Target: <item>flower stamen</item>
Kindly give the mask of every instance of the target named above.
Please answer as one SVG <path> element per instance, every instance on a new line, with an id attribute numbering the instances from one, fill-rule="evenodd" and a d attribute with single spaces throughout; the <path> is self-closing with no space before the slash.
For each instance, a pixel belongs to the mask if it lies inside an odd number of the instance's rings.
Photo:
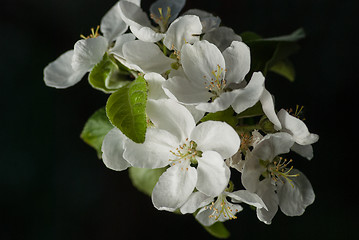
<path id="1" fill-rule="evenodd" d="M 99 25 L 96 27 L 96 31 L 94 28 L 91 28 L 91 34 L 87 36 L 87 37 L 82 34 L 79 36 L 84 39 L 95 38 L 101 35 L 99 33 L 100 26 Z"/>

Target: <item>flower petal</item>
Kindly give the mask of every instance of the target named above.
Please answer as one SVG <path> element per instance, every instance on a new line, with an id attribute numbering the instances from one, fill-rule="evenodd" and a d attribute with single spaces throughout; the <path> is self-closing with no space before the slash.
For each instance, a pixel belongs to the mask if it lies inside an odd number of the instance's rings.
<path id="1" fill-rule="evenodd" d="M 216 152 L 212 151 L 207 151 L 202 153 L 202 157 L 198 157 L 198 165 L 197 170 L 198 178 L 196 187 L 198 190 L 206 195 L 214 197 L 219 195 L 227 187 L 230 176 L 230 171 L 220 154 Z"/>
<path id="2" fill-rule="evenodd" d="M 183 16 L 176 19 L 169 27 L 164 38 L 163 42 L 166 47 L 171 50 L 175 49 L 176 50 L 180 51 L 183 45 L 187 43 L 193 44 L 199 40 L 199 36 L 202 32 L 202 26 L 198 16 L 190 15 L 186 15 L 188 16 Z"/>
<path id="3" fill-rule="evenodd" d="M 74 85 L 80 81 L 87 71 L 74 71 L 71 65 L 73 55 L 74 51 L 70 50 L 59 56 L 56 60 L 47 65 L 44 70 L 44 80 L 46 85 L 51 87 L 60 88 L 66 88 Z"/>
<path id="4" fill-rule="evenodd" d="M 219 76 L 219 80 L 224 78 L 225 62 L 223 57 L 220 51 L 215 45 L 210 43 L 206 41 L 198 41 L 192 45 L 190 44 L 185 44 L 182 49 L 181 58 L 183 69 L 189 79 L 193 81 L 193 83 L 201 88 L 205 88 L 209 85 L 209 81 L 214 78 L 214 71 L 218 70 L 219 66 L 223 70 Z"/>
<path id="5" fill-rule="evenodd" d="M 259 185 L 258 191 L 257 193 L 258 195 L 263 201 L 267 207 L 267 209 L 263 208 L 257 208 L 257 216 L 259 220 L 267 224 L 271 224 L 271 222 L 273 218 L 278 210 L 278 202 L 279 202 L 277 194 L 275 193 L 272 185 L 271 184 L 271 179 L 270 178 L 263 180 Z"/>
<path id="6" fill-rule="evenodd" d="M 278 132 L 278 133 L 266 135 L 258 144 L 254 149 L 252 152 L 258 159 L 267 160 L 273 160 L 273 158 L 281 154 L 288 153 L 293 145 L 294 141 L 290 134 L 282 132 Z"/>
<path id="7" fill-rule="evenodd" d="M 104 16 L 101 21 L 100 29 L 104 36 L 108 41 L 108 43 L 110 43 L 115 40 L 127 30 L 128 26 L 122 19 L 120 9 L 118 3 L 116 3 Z"/>
<path id="8" fill-rule="evenodd" d="M 214 95 L 207 91 L 204 87 L 200 87 L 192 83 L 194 82 L 186 77 L 176 76 L 171 78 L 170 78 L 163 84 L 163 88 L 168 97 L 177 101 L 184 104 L 196 104 L 206 102 Z"/>
<path id="9" fill-rule="evenodd" d="M 133 41 L 134 41 L 136 37 L 131 33 L 127 33 L 122 35 L 117 38 L 114 46 L 111 50 L 110 48 L 110 53 L 115 55 L 121 58 L 124 58 L 123 50 L 123 46 L 126 42 Z"/>
<path id="10" fill-rule="evenodd" d="M 248 204 L 257 208 L 263 208 L 267 209 L 262 199 L 256 194 L 246 190 L 239 190 L 227 194 L 228 197 L 232 198 L 233 203 L 234 202 L 239 202 L 237 203 L 243 202 Z"/>
<path id="11" fill-rule="evenodd" d="M 167 57 L 162 53 L 158 46 L 153 43 L 145 42 L 140 40 L 131 41 L 127 42 L 123 45 L 123 51 L 124 59 L 131 64 L 137 65 L 144 73 L 155 72 L 160 74 L 170 69 L 171 64 L 176 60 Z"/>
<path id="12" fill-rule="evenodd" d="M 216 45 L 219 49 L 222 52 L 231 45 L 232 41 L 242 41 L 242 38 L 234 32 L 232 28 L 227 27 L 223 26 L 220 26 L 220 27 L 212 31 L 208 32 L 203 36 L 203 40 L 206 40 Z"/>
<path id="13" fill-rule="evenodd" d="M 245 162 L 242 172 L 241 179 L 242 183 L 245 188 L 251 192 L 256 192 L 258 188 L 258 186 L 260 182 L 260 177 L 262 173 L 266 170 L 259 162 L 259 158 L 256 157 L 252 152 L 248 152 L 246 155 Z"/>
<path id="14" fill-rule="evenodd" d="M 250 49 L 245 43 L 237 41 L 233 41 L 230 46 L 223 51 L 223 56 L 225 60 L 227 72 L 226 73 L 226 78 L 227 84 L 234 83 L 240 84 L 249 71 L 250 69 Z"/>
<path id="15" fill-rule="evenodd" d="M 107 167 L 113 170 L 120 171 L 124 170 L 131 166 L 131 164 L 124 159 L 123 156 L 125 142 L 128 138 L 118 129 L 117 128 L 113 128 L 112 130 L 108 132 L 103 141 L 101 150 L 103 151 L 102 157 L 103 161 L 106 166 Z"/>
<path id="16" fill-rule="evenodd" d="M 202 32 L 205 33 L 213 30 L 218 28 L 220 24 L 221 20 L 220 18 L 216 16 L 216 17 L 212 14 L 208 12 L 198 9 L 191 9 L 182 14 L 185 15 L 195 15 L 199 17 L 202 25 Z M 203 39 L 206 40 L 208 39 Z"/>
<path id="17" fill-rule="evenodd" d="M 149 27 L 143 26 L 130 26 L 131 32 L 140 40 L 147 42 L 151 42 L 151 43 L 159 41 L 163 38 L 164 38 L 165 34 L 155 32 L 154 30 Z"/>
<path id="18" fill-rule="evenodd" d="M 232 106 L 236 113 L 240 113 L 256 104 L 259 100 L 263 92 L 264 88 L 264 82 L 265 78 L 261 72 L 254 72 L 250 81 L 246 87 L 242 89 L 233 90 L 237 92 L 237 95 L 235 99 L 232 104 Z"/>
<path id="19" fill-rule="evenodd" d="M 301 156 L 307 158 L 309 160 L 311 160 L 313 157 L 313 149 L 312 145 L 302 145 L 295 143 L 294 144 L 291 148 L 291 150 L 295 152 Z"/>
<path id="20" fill-rule="evenodd" d="M 282 130 L 287 132 L 291 134 L 294 138 L 295 142 L 301 145 L 305 145 L 312 144 L 318 141 L 319 137 L 317 134 L 314 134 L 310 133 L 307 127 L 303 121 L 291 115 L 286 111 L 282 109 L 277 113 L 280 123 L 281 121 L 282 126 Z"/>
<path id="21" fill-rule="evenodd" d="M 191 134 L 190 138 L 197 143 L 197 149 L 204 152 L 207 151 L 215 151 L 219 153 L 222 157 L 224 159 L 231 157 L 237 152 L 240 146 L 240 138 L 236 132 L 231 126 L 224 122 L 216 121 L 207 121 L 202 123 L 195 127 Z"/>
<path id="22" fill-rule="evenodd" d="M 190 137 L 190 134 L 195 127 L 195 122 L 190 112 L 183 106 L 170 99 L 161 99 L 159 100 L 148 100 L 146 111 L 148 116 L 156 127 L 167 131 L 176 136 L 179 142 L 184 142 L 186 138 Z"/>
<path id="23" fill-rule="evenodd" d="M 307 178 L 303 173 L 296 169 L 292 169 L 291 174 L 299 174 L 299 176 L 291 178 L 292 182 L 285 181 L 285 183 L 281 185 L 279 189 L 277 190 L 279 199 L 279 205 L 282 212 L 288 216 L 298 216 L 304 214 L 305 208 L 313 203 L 315 198 L 315 195 L 311 184 Z"/>
<path id="24" fill-rule="evenodd" d="M 151 27 L 151 23 L 146 13 L 142 10 L 140 6 L 135 3 L 130 1 L 125 1 L 123 0 L 119 2 L 119 6 L 121 17 L 129 26 L 142 27 L 142 26 Z"/>
<path id="25" fill-rule="evenodd" d="M 282 128 L 281 123 L 278 118 L 275 111 L 273 98 L 269 91 L 264 88 L 262 95 L 260 98 L 260 103 L 261 101 L 263 111 L 267 117 L 274 125 L 277 130 L 281 129 Z"/>
<path id="26" fill-rule="evenodd" d="M 165 81 L 165 77 L 164 79 L 160 74 L 152 72 L 153 73 L 148 73 L 144 75 L 144 77 L 148 84 L 148 99 L 158 100 L 159 99 L 163 99 L 167 98 L 167 96 L 163 90 L 162 86 Z"/>
<path id="27" fill-rule="evenodd" d="M 158 182 L 154 188 L 152 194 L 152 200 L 153 204 L 158 210 L 162 210 L 173 211 L 177 209 L 182 206 L 194 190 L 197 180 L 197 173 L 194 167 L 190 167 L 188 163 L 184 163 L 180 164 L 177 164 L 167 169 L 160 177 Z"/>
<path id="28" fill-rule="evenodd" d="M 108 43 L 106 38 L 99 36 L 95 38 L 90 38 L 77 41 L 74 46 L 74 53 L 72 59 L 72 68 L 76 71 L 90 71 L 97 63 L 101 61 L 108 47 Z"/>
<path id="29" fill-rule="evenodd" d="M 148 128 L 146 134 L 146 138 L 145 142 L 141 144 L 135 143 L 133 141 L 129 140 L 125 142 L 125 150 L 123 156 L 132 166 L 142 168 L 151 168 L 149 169 L 159 168 L 167 166 L 170 162 L 170 156 L 173 155 L 169 152 L 179 145 L 177 138 L 170 133 L 164 130 L 153 128 Z"/>
<path id="30" fill-rule="evenodd" d="M 220 95 L 219 97 L 215 98 L 213 102 L 206 102 L 204 101 L 200 103 L 195 107 L 198 109 L 207 112 L 216 112 L 225 110 L 231 105 L 238 94 L 238 92 L 239 91 L 235 90 L 230 92 L 225 92 L 221 94 Z"/>
<path id="31" fill-rule="evenodd" d="M 193 192 L 188 199 L 183 205 L 180 209 L 181 213 L 184 214 L 189 213 L 193 213 L 198 209 L 207 205 L 213 201 L 215 199 L 212 197 L 210 197 L 200 192 Z"/>

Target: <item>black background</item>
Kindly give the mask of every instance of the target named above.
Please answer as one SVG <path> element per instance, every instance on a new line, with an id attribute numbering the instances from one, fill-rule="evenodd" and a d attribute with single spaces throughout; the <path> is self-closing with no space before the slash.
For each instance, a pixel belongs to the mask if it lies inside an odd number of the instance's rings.
<path id="1" fill-rule="evenodd" d="M 92 149 L 82 142 L 79 136 L 86 119 L 96 110 L 104 105 L 108 96 L 91 88 L 85 79 L 72 88 L 61 90 L 46 87 L 43 82 L 43 68 L 66 50 L 72 49 L 80 34 L 88 35 L 90 28 L 99 24 L 102 17 L 115 2 L 114 0 L 39 0 L 35 1 L 7 0 L 1 2 L 0 27 L 0 73 L 1 135 L 0 198 L 0 239 L 153 239 L 212 239 L 190 215 L 181 216 L 155 210 L 150 199 L 133 188 L 126 172 L 115 172 L 106 168 Z M 320 141 L 314 145 L 315 157 L 309 162 L 298 157 L 294 165 L 303 171 L 311 181 L 316 194 L 316 200 L 301 217 L 288 217 L 278 211 L 270 227 L 260 222 L 253 211 L 246 207 L 237 220 L 226 222 L 234 239 L 352 239 L 356 236 L 354 227 L 359 227 L 358 215 L 357 146 L 356 134 L 358 126 L 357 89 L 354 85 L 358 80 L 358 24 L 359 2 L 355 0 L 327 1 L 283 0 L 188 0 L 185 9 L 198 8 L 211 12 L 222 18 L 222 24 L 233 28 L 237 33 L 249 30 L 256 32 L 265 37 L 287 34 L 300 27 L 305 29 L 308 38 L 300 42 L 302 50 L 292 58 L 297 71 L 297 79 L 293 84 L 274 74 L 267 75 L 266 86 L 276 98 L 277 108 L 288 108 L 299 104 L 305 106 L 306 123 L 311 131 L 320 135 Z M 152 1 L 143 0 L 142 7 L 147 11 Z"/>

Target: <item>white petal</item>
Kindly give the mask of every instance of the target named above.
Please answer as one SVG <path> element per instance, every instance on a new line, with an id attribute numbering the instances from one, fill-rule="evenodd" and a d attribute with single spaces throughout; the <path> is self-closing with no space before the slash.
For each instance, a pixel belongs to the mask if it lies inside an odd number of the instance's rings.
<path id="1" fill-rule="evenodd" d="M 303 173 L 296 169 L 292 169 L 291 174 L 299 174 L 299 176 L 291 178 L 292 181 L 291 184 L 287 181 L 278 189 L 279 205 L 282 212 L 288 216 L 298 216 L 304 214 L 305 208 L 313 203 L 315 198 L 315 195 L 311 184 L 307 178 Z"/>
<path id="2" fill-rule="evenodd" d="M 261 141 L 255 148 L 252 152 L 259 159 L 266 160 L 270 160 L 270 161 L 275 157 L 281 154 L 288 153 L 293 145 L 294 143 L 293 139 L 290 135 L 290 134 L 282 132 L 278 132 L 278 133 L 266 135 Z"/>
<path id="3" fill-rule="evenodd" d="M 131 166 L 132 165 L 123 158 L 124 146 L 125 142 L 128 138 L 118 129 L 117 128 L 113 128 L 105 137 L 102 144 L 102 149 L 101 149 L 103 153 L 102 156 L 103 161 L 106 166 L 107 167 L 113 170 L 120 171 L 124 170 Z"/>
<path id="4" fill-rule="evenodd" d="M 277 113 L 280 122 L 281 122 L 283 130 L 291 134 L 293 137 L 296 143 L 303 145 L 313 144 L 314 143 L 318 141 L 319 137 L 317 134 L 314 134 L 310 133 L 307 127 L 303 121 L 291 115 L 286 111 L 282 109 Z"/>
<path id="5" fill-rule="evenodd" d="M 216 17 L 212 14 L 208 12 L 198 9 L 191 9 L 182 14 L 185 15 L 195 15 L 199 17 L 202 25 L 202 32 L 205 33 L 213 30 L 219 27 L 221 20 L 220 18 L 216 16 Z M 206 40 L 208 39 L 203 39 Z"/>
<path id="6" fill-rule="evenodd" d="M 146 13 L 142 10 L 140 6 L 133 2 L 123 0 L 119 2 L 119 5 L 121 17 L 129 26 L 141 27 L 143 26 L 147 27 L 151 27 L 151 23 Z"/>
<path id="7" fill-rule="evenodd" d="M 114 46 L 110 51 L 111 54 L 114 54 L 119 57 L 124 58 L 123 50 L 123 46 L 126 42 L 133 41 L 134 41 L 136 37 L 131 33 L 127 33 L 122 35 L 117 38 Z"/>
<path id="8" fill-rule="evenodd" d="M 108 41 L 108 43 L 110 43 L 115 40 L 127 30 L 128 25 L 122 20 L 119 5 L 117 2 L 104 16 L 101 21 L 100 29 L 104 36 Z"/>
<path id="9" fill-rule="evenodd" d="M 222 72 L 219 77 L 219 79 L 224 79 L 225 62 L 223 57 L 221 53 L 218 48 L 214 45 L 206 41 L 198 41 L 192 45 L 188 44 L 185 44 L 182 49 L 181 57 L 182 65 L 184 71 L 189 79 L 193 81 L 193 84 L 197 85 L 201 88 L 205 88 L 210 85 L 208 84 L 214 77 L 212 71 L 218 70 L 218 66 L 222 68 Z"/>
<path id="10" fill-rule="evenodd" d="M 133 34 L 140 40 L 147 42 L 151 42 L 151 43 L 159 41 L 163 38 L 164 38 L 165 34 L 155 32 L 154 30 L 149 27 L 143 26 L 130 26 L 130 28 Z"/>
<path id="11" fill-rule="evenodd" d="M 207 151 L 202 153 L 202 157 L 197 157 L 198 165 L 197 169 L 198 179 L 196 187 L 199 191 L 209 196 L 215 197 L 219 195 L 227 187 L 230 176 L 230 171 L 220 154 L 216 152 L 212 151 Z"/>
<path id="12" fill-rule="evenodd" d="M 233 90 L 237 92 L 237 95 L 235 99 L 232 104 L 232 106 L 236 113 L 240 113 L 256 104 L 259 100 L 262 95 L 264 88 L 264 81 L 265 79 L 261 72 L 254 72 L 250 81 L 246 87 L 242 89 Z"/>
<path id="13" fill-rule="evenodd" d="M 273 187 L 270 182 L 270 179 L 266 179 L 261 182 L 259 186 L 257 194 L 259 195 L 259 196 L 264 202 L 267 207 L 267 209 L 263 208 L 257 208 L 257 216 L 259 220 L 267 224 L 271 224 L 271 222 L 273 218 L 278 210 L 278 202 L 279 202 L 277 194 L 275 194 Z"/>
<path id="14" fill-rule="evenodd" d="M 188 16 L 183 16 L 176 19 L 169 27 L 167 31 L 163 42 L 167 48 L 171 50 L 174 49 L 180 51 L 182 47 L 186 42 L 192 44 L 199 41 L 199 36 L 202 32 L 202 27 L 199 17 L 192 15 L 186 15 Z"/>
<path id="15" fill-rule="evenodd" d="M 225 49 L 231 45 L 232 41 L 242 41 L 241 37 L 234 32 L 233 29 L 229 28 L 229 27 L 222 26 L 212 31 L 208 32 L 203 36 L 203 40 L 206 40 L 214 44 L 223 52 Z"/>
<path id="16" fill-rule="evenodd" d="M 180 209 L 181 213 L 184 214 L 189 213 L 193 213 L 198 209 L 207 205 L 213 201 L 215 199 L 212 197 L 210 197 L 200 192 L 193 192 L 188 199 L 183 205 Z"/>
<path id="17" fill-rule="evenodd" d="M 239 190 L 229 193 L 227 193 L 227 196 L 231 198 L 233 202 L 243 202 L 256 207 L 257 208 L 263 208 L 267 209 L 262 199 L 256 194 L 246 190 Z"/>
<path id="18" fill-rule="evenodd" d="M 145 142 L 141 144 L 135 143 L 129 140 L 125 142 L 125 150 L 123 156 L 132 166 L 142 168 L 151 168 L 149 169 L 159 168 L 167 166 L 170 162 L 170 158 L 172 154 L 169 152 L 179 145 L 177 138 L 170 133 L 164 130 L 153 128 L 148 128 L 146 134 L 146 138 Z"/>
<path id="19" fill-rule="evenodd" d="M 230 46 L 223 51 L 223 56 L 225 60 L 227 72 L 226 73 L 226 80 L 228 84 L 233 83 L 238 83 L 238 84 L 242 81 L 249 71 L 250 69 L 250 49 L 245 43 L 237 41 L 233 41 Z"/>
<path id="20" fill-rule="evenodd" d="M 195 123 L 197 123 L 204 117 L 205 113 L 206 112 L 196 109 L 197 108 L 193 105 L 184 105 L 186 108 L 192 115 L 195 121 Z"/>
<path id="21" fill-rule="evenodd" d="M 197 149 L 201 151 L 215 151 L 219 153 L 222 157 L 224 159 L 231 157 L 237 152 L 240 146 L 240 138 L 236 132 L 231 126 L 224 122 L 216 121 L 207 121 L 202 123 L 195 127 L 191 134 L 191 139 L 197 143 Z"/>
<path id="22" fill-rule="evenodd" d="M 187 138 L 189 138 L 190 134 L 195 127 L 195 122 L 190 112 L 183 106 L 170 99 L 161 99 L 159 100 L 148 100 L 146 111 L 148 116 L 156 127 L 167 131 L 176 136 L 179 142 L 183 142 Z"/>
<path id="23" fill-rule="evenodd" d="M 198 109 L 207 112 L 214 112 L 226 110 L 233 102 L 236 97 L 239 93 L 238 90 L 234 90 L 230 92 L 224 92 L 212 102 L 204 102 L 200 103 L 195 107 Z"/>
<path id="24" fill-rule="evenodd" d="M 301 156 L 307 158 L 309 160 L 311 160 L 313 157 L 313 149 L 312 145 L 302 145 L 295 143 L 294 144 L 291 148 L 291 150 L 297 153 Z"/>
<path id="25" fill-rule="evenodd" d="M 72 86 L 80 81 L 87 71 L 74 71 L 71 65 L 72 61 L 73 54 L 74 50 L 70 50 L 59 56 L 56 60 L 47 65 L 44 70 L 44 80 L 46 85 L 51 87 L 60 88 L 66 88 Z"/>
<path id="26" fill-rule="evenodd" d="M 189 166 L 189 164 L 181 163 L 183 164 L 177 164 L 167 169 L 160 177 L 158 182 L 154 188 L 152 194 L 152 200 L 153 204 L 157 209 L 162 210 L 173 211 L 182 206 L 194 190 L 197 180 L 197 174 L 195 168 Z"/>
<path id="27" fill-rule="evenodd" d="M 186 0 L 158 0 L 152 4 L 150 8 L 150 12 L 159 18 L 161 16 L 159 13 L 158 9 L 161 8 L 162 10 L 162 16 L 167 16 L 167 10 L 168 6 L 170 9 L 170 17 L 168 21 L 171 22 L 177 17 L 179 13 L 182 9 L 184 7 Z"/>
<path id="28" fill-rule="evenodd" d="M 164 79 L 160 74 L 156 73 L 148 73 L 144 75 L 144 77 L 148 84 L 148 99 L 158 100 L 159 99 L 163 99 L 167 98 L 167 96 L 163 90 L 162 86 L 165 81 L 165 77 Z"/>
<path id="29" fill-rule="evenodd" d="M 280 122 L 277 116 L 275 111 L 273 98 L 271 94 L 270 94 L 268 90 L 264 89 L 262 95 L 260 99 L 260 103 L 261 101 L 263 111 L 267 117 L 274 125 L 277 130 L 281 129 L 282 127 Z"/>
<path id="30" fill-rule="evenodd" d="M 176 76 L 169 79 L 163 84 L 163 88 L 168 97 L 177 101 L 184 104 L 196 104 L 206 102 L 213 96 L 206 88 L 193 84 L 193 81 L 185 77 Z"/>
<path id="31" fill-rule="evenodd" d="M 74 54 L 72 60 L 72 68 L 76 71 L 90 71 L 97 63 L 101 61 L 108 47 L 108 42 L 103 36 L 99 36 L 95 38 L 90 38 L 77 41 L 74 46 Z"/>
<path id="32" fill-rule="evenodd" d="M 155 72 L 160 73 L 160 74 L 170 69 L 172 64 L 175 60 L 167 57 L 162 53 L 158 46 L 153 43 L 145 42 L 138 40 L 134 40 L 136 41 L 132 41 L 126 42 L 123 46 L 123 51 L 124 59 L 128 62 L 136 65 L 141 68 L 144 73 Z"/>
<path id="33" fill-rule="evenodd" d="M 241 177 L 242 183 L 245 188 L 251 192 L 256 192 L 258 188 L 260 181 L 260 177 L 262 173 L 266 170 L 259 162 L 259 158 L 256 157 L 252 152 L 248 152 L 246 155 L 244 168 L 243 168 Z"/>

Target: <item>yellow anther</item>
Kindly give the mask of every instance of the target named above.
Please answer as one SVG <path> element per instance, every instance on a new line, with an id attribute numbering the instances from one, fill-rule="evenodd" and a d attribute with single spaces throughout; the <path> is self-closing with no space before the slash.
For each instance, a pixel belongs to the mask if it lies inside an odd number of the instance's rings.
<path id="1" fill-rule="evenodd" d="M 96 27 L 96 31 L 94 28 L 91 28 L 91 34 L 88 36 L 87 37 L 82 34 L 80 36 L 81 38 L 86 39 L 91 38 L 95 38 L 99 36 L 100 36 L 99 33 L 100 26 L 99 25 Z"/>

